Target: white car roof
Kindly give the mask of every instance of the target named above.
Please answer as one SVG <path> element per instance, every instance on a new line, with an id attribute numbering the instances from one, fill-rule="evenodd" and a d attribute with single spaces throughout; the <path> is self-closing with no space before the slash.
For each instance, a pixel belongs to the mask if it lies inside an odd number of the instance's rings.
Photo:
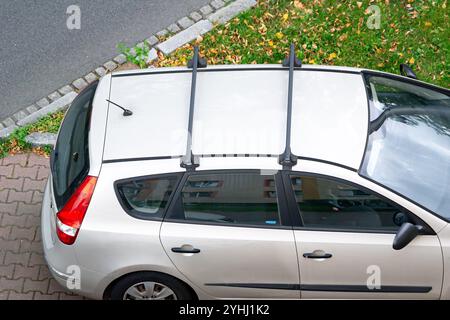
<path id="1" fill-rule="evenodd" d="M 278 166 L 277 156 L 284 151 L 287 118 L 288 70 L 278 65 L 239 65 L 235 66 L 211 66 L 198 70 L 193 122 L 192 151 L 195 155 L 225 154 L 230 155 L 241 154 L 273 156 L 274 167 Z M 143 70 L 119 72 L 103 79 L 99 86 L 103 89 L 95 95 L 93 121 L 106 124 L 102 161 L 110 162 L 128 159 L 160 157 L 176 157 L 184 155 L 186 151 L 192 70 L 187 68 L 157 68 Z M 358 169 L 363 155 L 367 136 L 368 118 L 367 98 L 363 79 L 359 68 L 327 67 L 305 65 L 294 72 L 291 146 L 293 154 L 300 157 L 316 159 Z M 106 98 L 133 111 L 133 116 L 124 117 L 120 109 L 107 103 Z"/>

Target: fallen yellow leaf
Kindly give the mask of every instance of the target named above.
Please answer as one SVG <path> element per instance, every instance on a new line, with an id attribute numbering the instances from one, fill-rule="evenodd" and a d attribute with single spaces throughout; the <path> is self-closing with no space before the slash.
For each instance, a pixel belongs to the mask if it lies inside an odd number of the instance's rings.
<path id="1" fill-rule="evenodd" d="M 409 64 L 411 64 L 411 65 L 415 63 L 415 60 L 412 56 L 409 60 Z"/>
<path id="2" fill-rule="evenodd" d="M 431 27 L 432 23 L 428 21 L 425 22 L 425 27 Z"/>
<path id="3" fill-rule="evenodd" d="M 337 54 L 333 52 L 334 53 L 332 53 L 328 56 L 328 60 L 332 60 L 337 57 Z"/>
<path id="4" fill-rule="evenodd" d="M 287 13 L 285 13 L 282 18 L 283 21 L 286 22 L 288 20 L 289 16 Z"/>
<path id="5" fill-rule="evenodd" d="M 282 39 L 283 38 L 283 34 L 281 32 L 277 32 L 276 35 L 276 36 L 278 39 Z"/>

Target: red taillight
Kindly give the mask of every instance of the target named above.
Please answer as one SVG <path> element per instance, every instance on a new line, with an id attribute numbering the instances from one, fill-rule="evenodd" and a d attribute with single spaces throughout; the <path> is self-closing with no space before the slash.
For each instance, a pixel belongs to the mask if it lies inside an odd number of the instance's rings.
<path id="1" fill-rule="evenodd" d="M 81 184 L 75 191 L 69 199 L 61 211 L 58 212 L 56 218 L 56 229 L 58 237 L 64 244 L 70 245 L 75 242 L 78 232 L 87 210 L 95 187 L 97 181 L 97 177 L 87 176 Z"/>

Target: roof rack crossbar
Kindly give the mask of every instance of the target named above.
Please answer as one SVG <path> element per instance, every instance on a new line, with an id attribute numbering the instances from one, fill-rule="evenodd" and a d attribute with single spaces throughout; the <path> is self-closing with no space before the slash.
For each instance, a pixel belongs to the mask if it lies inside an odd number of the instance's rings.
<path id="1" fill-rule="evenodd" d="M 294 67 L 301 67 L 302 63 L 297 57 L 295 53 L 295 47 L 293 42 L 290 47 L 290 51 L 289 55 L 283 62 L 283 66 L 289 67 L 288 97 L 287 110 L 286 135 L 285 149 L 283 153 L 279 157 L 279 164 L 282 165 L 284 170 L 290 170 L 293 166 L 297 164 L 297 157 L 292 153 L 291 148 L 291 127 L 292 109 L 293 91 L 293 87 Z"/>
<path id="2" fill-rule="evenodd" d="M 207 64 L 205 59 L 199 57 L 199 51 L 198 46 L 194 46 L 194 54 L 192 59 L 188 61 L 187 67 L 192 69 L 191 91 L 190 100 L 189 112 L 188 129 L 188 133 L 186 151 L 185 155 L 181 159 L 180 167 L 185 168 L 190 171 L 196 170 L 194 169 L 199 166 L 199 161 L 198 157 L 194 156 L 192 152 L 192 133 L 194 113 L 195 101 L 196 88 L 197 74 L 197 68 L 206 68 Z"/>

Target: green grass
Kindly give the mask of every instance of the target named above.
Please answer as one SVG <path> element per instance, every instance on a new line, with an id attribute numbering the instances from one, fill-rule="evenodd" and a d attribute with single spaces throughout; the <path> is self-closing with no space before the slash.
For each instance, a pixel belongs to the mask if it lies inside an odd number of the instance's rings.
<path id="1" fill-rule="evenodd" d="M 64 110 L 56 113 L 45 116 L 35 123 L 21 127 L 15 130 L 8 138 L 4 139 L 0 139 L 0 158 L 7 156 L 9 154 L 13 154 L 26 151 L 33 151 L 39 154 L 43 154 L 47 155 L 52 151 L 50 146 L 39 148 L 32 148 L 32 146 L 25 141 L 25 137 L 29 134 L 35 132 L 44 132 L 57 133 L 61 122 L 64 116 Z"/>
<path id="2" fill-rule="evenodd" d="M 138 66 L 142 69 L 147 67 L 147 61 L 150 50 L 150 45 L 146 39 L 143 43 L 142 47 L 138 46 L 137 45 L 131 48 L 127 47 L 123 43 L 119 43 L 117 47 L 120 53 L 124 54 L 127 61 L 132 63 Z M 131 51 L 133 48 L 136 54 L 132 54 Z"/>
<path id="3" fill-rule="evenodd" d="M 421 1 L 415 0 L 402 1 L 398 0 L 368 1 L 311 1 L 261 0 L 256 7 L 240 15 L 224 26 L 220 26 L 196 41 L 200 46 L 201 54 L 212 64 L 280 63 L 287 53 L 291 42 L 295 43 L 301 59 L 306 64 L 340 65 L 369 68 L 398 74 L 400 63 L 407 63 L 411 65 L 420 79 L 445 87 L 449 87 L 450 35 L 447 1 Z M 155 63 L 156 66 L 184 65 L 192 54 L 192 45 L 185 45 L 168 58 Z M 370 4 L 377 4 L 381 10 L 381 29 L 369 29 L 366 24 L 371 13 L 366 10 Z"/>
<path id="4" fill-rule="evenodd" d="M 296 44 L 301 60 L 307 64 L 341 65 L 368 68 L 394 73 L 398 73 L 400 63 L 409 63 L 418 75 L 419 79 L 445 87 L 449 87 L 450 33 L 447 0 L 401 0 L 349 1 L 313 0 L 306 1 L 260 0 L 257 6 L 233 19 L 224 26 L 218 26 L 209 33 L 193 42 L 200 45 L 200 53 L 207 58 L 209 64 L 223 64 L 280 63 L 287 53 L 291 42 Z M 32 148 L 23 140 L 27 134 L 37 131 L 57 132 L 64 113 L 60 112 L 46 117 L 35 124 L 18 129 L 8 138 L 0 141 L 0 157 L 7 154 L 30 150 Z M 185 65 L 193 52 L 191 43 L 177 50 L 170 57 L 164 57 L 160 54 L 154 66 L 174 66 Z M 378 5 L 381 11 L 381 29 L 369 29 L 366 24 L 371 13 L 366 10 L 372 4 Z M 33 150 L 42 153 L 50 153 L 50 147 Z"/>

